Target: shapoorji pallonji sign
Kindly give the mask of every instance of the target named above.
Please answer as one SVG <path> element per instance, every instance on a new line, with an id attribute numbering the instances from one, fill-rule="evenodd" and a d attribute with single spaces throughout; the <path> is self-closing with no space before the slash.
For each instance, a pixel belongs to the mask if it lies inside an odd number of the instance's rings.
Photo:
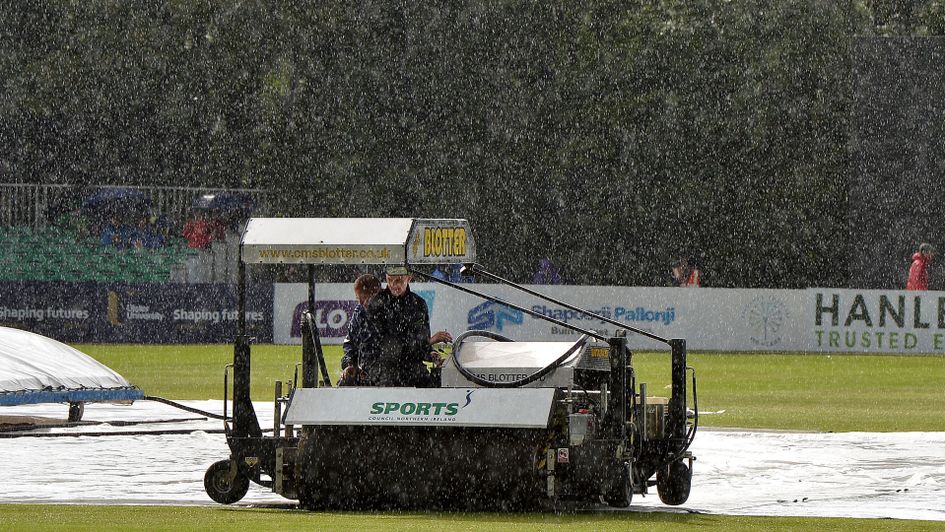
<path id="1" fill-rule="evenodd" d="M 365 218 L 254 218 L 249 220 L 242 236 L 241 259 L 246 263 L 361 264 L 429 264 L 466 263 L 475 261 L 475 244 L 468 221 L 457 219 Z"/>

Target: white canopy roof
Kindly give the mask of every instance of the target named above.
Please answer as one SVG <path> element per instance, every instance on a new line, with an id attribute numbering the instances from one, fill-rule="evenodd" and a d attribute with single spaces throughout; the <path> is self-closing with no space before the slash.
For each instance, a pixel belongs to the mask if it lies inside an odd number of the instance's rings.
<path id="1" fill-rule="evenodd" d="M 242 239 L 241 260 L 246 263 L 363 264 L 436 264 L 467 263 L 475 261 L 475 243 L 467 221 L 460 219 L 364 218 L 251 218 L 247 224 Z"/>
<path id="2" fill-rule="evenodd" d="M 19 329 L 0 327 L 0 405 L 22 404 L 42 402 L 109 400 L 124 400 L 141 398 L 143 394 L 117 373 L 80 351 L 50 338 Z"/>
<path id="3" fill-rule="evenodd" d="M 462 344 L 461 354 L 463 365 L 469 369 L 504 368 L 525 368 L 540 369 L 552 363 L 575 344 L 571 342 L 552 341 L 544 342 L 517 342 L 471 341 Z M 582 351 L 578 348 L 569 358 L 562 362 L 561 366 L 574 366 L 579 359 Z"/>
<path id="4" fill-rule="evenodd" d="M 483 379 L 493 382 L 511 382 L 523 379 L 551 364 L 574 346 L 574 342 L 519 342 L 472 341 L 462 343 L 458 354 L 454 350 L 454 356 L 459 356 L 465 369 Z M 582 358 L 582 349 L 576 349 L 573 354 L 566 359 L 556 368 L 539 380 L 531 382 L 527 387 L 565 387 L 573 384 L 575 368 Z M 460 373 L 454 357 L 449 357 L 442 367 L 442 386 L 448 388 L 477 386 Z"/>

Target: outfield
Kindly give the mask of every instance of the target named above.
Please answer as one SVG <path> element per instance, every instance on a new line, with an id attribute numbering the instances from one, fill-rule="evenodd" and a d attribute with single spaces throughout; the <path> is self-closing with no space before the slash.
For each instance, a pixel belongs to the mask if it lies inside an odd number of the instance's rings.
<path id="1" fill-rule="evenodd" d="M 700 411 L 725 413 L 703 415 L 703 426 L 826 431 L 941 431 L 945 425 L 945 393 L 939 383 L 945 382 L 945 357 L 924 357 L 793 354 L 751 354 L 694 353 L 689 360 L 698 373 Z M 0 528 L 7 530 L 66 529 L 206 529 L 315 527 L 331 529 L 492 530 L 623 530 L 642 527 L 649 531 L 676 530 L 685 527 L 714 530 L 941 530 L 942 522 L 817 518 L 721 516 L 682 513 L 620 512 L 566 514 L 310 513 L 287 509 L 231 507 L 176 507 L 32 505 L 0 505 Z M 223 345 L 167 346 L 82 345 L 78 347 L 118 371 L 147 394 L 176 399 L 218 399 L 223 397 L 223 365 L 232 362 L 232 347 Z M 253 398 L 262 401 L 271 400 L 274 379 L 290 380 L 300 357 L 298 346 L 254 346 L 253 359 Z M 665 353 L 647 353 L 634 356 L 639 379 L 648 381 L 652 395 L 669 383 L 668 359 Z M 340 350 L 334 346 L 327 348 L 328 365 L 337 369 Z"/>
<path id="2" fill-rule="evenodd" d="M 787 354 L 692 353 L 688 363 L 696 369 L 699 406 L 702 412 L 725 412 L 701 416 L 700 423 L 705 426 L 822 431 L 945 431 L 945 356 L 930 356 Z M 117 371 L 148 394 L 173 399 L 219 399 L 223 397 L 223 367 L 232 361 L 232 347 L 224 345 L 152 346 L 94 344 L 76 346 Z M 291 380 L 300 359 L 300 348 L 295 346 L 258 345 L 253 347 L 252 366 L 252 395 L 254 400 L 272 400 L 274 380 Z M 668 353 L 644 353 L 633 356 L 639 382 L 648 382 L 651 395 L 668 395 L 669 363 Z M 333 378 L 337 376 L 341 351 L 339 346 L 326 346 L 326 360 Z"/>

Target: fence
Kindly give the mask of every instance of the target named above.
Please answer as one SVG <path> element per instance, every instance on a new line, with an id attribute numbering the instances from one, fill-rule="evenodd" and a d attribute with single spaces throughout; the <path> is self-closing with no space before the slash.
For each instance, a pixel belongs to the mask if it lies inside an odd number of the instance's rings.
<path id="1" fill-rule="evenodd" d="M 34 184 L 0 184 L 0 226 L 27 226 L 37 229 L 45 228 L 52 223 L 59 214 L 70 211 L 80 206 L 83 199 L 101 188 L 111 188 L 106 186 L 58 185 Z M 152 214 L 165 215 L 169 218 L 179 220 L 186 218 L 191 211 L 195 199 L 201 195 L 224 192 L 224 189 L 189 187 L 148 187 L 137 186 L 124 188 L 146 191 L 150 197 Z M 255 215 L 265 215 L 268 209 L 266 200 L 269 192 L 256 189 L 226 189 L 227 192 L 239 192 L 252 198 L 256 203 Z"/>

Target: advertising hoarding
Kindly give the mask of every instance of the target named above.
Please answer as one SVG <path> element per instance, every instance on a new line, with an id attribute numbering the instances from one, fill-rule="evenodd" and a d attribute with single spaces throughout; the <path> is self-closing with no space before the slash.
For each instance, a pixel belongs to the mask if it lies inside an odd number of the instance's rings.
<path id="1" fill-rule="evenodd" d="M 0 283 L 0 325 L 28 330 L 66 342 L 144 343 L 228 343 L 233 341 L 237 333 L 237 295 L 235 286 L 220 284 L 149 284 L 135 285 L 111 283 Z M 248 288 L 246 320 L 248 334 L 261 342 L 272 342 L 272 284 L 260 285 Z"/>
<path id="2" fill-rule="evenodd" d="M 759 351 L 945 353 L 945 292 L 920 292 L 815 288 L 798 290 L 575 286 L 529 286 L 539 292 L 616 321 L 667 338 L 685 338 L 690 350 Z M 519 341 L 575 340 L 580 332 L 535 317 L 524 311 L 432 283 L 411 283 L 411 289 L 425 298 L 431 311 L 431 330 L 449 330 L 454 336 L 469 329 L 490 330 Z M 609 323 L 523 293 L 507 286 L 488 284 L 472 284 L 467 286 L 570 325 L 612 336 L 617 328 Z M 317 318 L 324 343 L 340 343 L 347 332 L 347 324 L 357 304 L 349 284 L 319 285 L 316 295 Z M 276 343 L 301 343 L 290 322 L 296 308 L 307 301 L 305 284 L 275 286 L 273 337 Z M 667 346 L 631 332 L 627 338 L 631 348 L 639 350 L 663 350 Z"/>

